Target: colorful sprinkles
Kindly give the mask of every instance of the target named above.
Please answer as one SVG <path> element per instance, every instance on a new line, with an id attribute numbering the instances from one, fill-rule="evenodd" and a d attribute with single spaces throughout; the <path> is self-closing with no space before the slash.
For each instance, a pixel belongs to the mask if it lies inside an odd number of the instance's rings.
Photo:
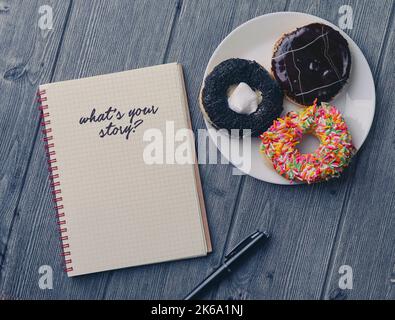
<path id="1" fill-rule="evenodd" d="M 261 152 L 265 154 L 272 162 L 275 170 L 281 175 L 290 180 L 296 180 L 311 183 L 317 182 L 339 176 L 343 169 L 349 165 L 350 161 L 356 150 L 352 143 L 352 139 L 345 122 L 341 114 L 337 108 L 326 103 L 322 103 L 321 106 L 317 106 L 316 100 L 313 105 L 298 113 L 292 111 L 285 116 L 274 121 L 273 125 L 264 133 L 260 137 L 262 142 L 261 147 Z M 319 139 L 320 145 L 315 152 L 307 154 L 302 154 L 296 147 L 301 141 L 304 134 L 311 134 L 315 136 Z"/>

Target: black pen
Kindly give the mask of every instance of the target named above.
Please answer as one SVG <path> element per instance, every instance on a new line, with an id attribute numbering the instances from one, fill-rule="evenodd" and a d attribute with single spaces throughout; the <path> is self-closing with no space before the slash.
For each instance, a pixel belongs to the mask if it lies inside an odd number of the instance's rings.
<path id="1" fill-rule="evenodd" d="M 222 276 L 231 271 L 229 268 L 241 259 L 244 256 L 253 248 L 257 246 L 258 244 L 266 242 L 269 236 L 266 232 L 256 231 L 249 236 L 244 240 L 237 245 L 230 253 L 226 255 L 223 264 L 218 268 L 204 280 L 191 292 L 183 300 L 189 300 L 193 299 L 203 290 L 213 282 L 219 280 Z"/>

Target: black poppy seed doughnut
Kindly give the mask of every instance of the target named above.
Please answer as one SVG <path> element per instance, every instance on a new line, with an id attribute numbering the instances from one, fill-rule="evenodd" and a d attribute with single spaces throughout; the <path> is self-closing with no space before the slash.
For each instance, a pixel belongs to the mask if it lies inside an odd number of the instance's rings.
<path id="1" fill-rule="evenodd" d="M 207 76 L 204 82 L 204 86 L 201 92 L 201 104 L 202 110 L 208 121 L 217 129 L 225 129 L 229 132 L 233 129 L 251 129 L 251 136 L 258 136 L 272 125 L 273 120 L 279 117 L 283 110 L 283 94 L 280 88 L 276 82 L 264 68 L 256 62 L 243 59 L 233 58 L 225 61 L 216 66 L 212 72 Z M 228 101 L 228 89 L 232 86 L 243 82 L 246 83 L 252 89 L 261 93 L 262 99 L 256 111 L 250 114 L 241 114 L 236 112 L 229 108 Z"/>
<path id="2" fill-rule="evenodd" d="M 318 103 L 331 101 L 340 91 L 346 83 L 350 75 L 351 65 L 351 55 L 347 40 L 337 31 L 327 25 L 319 23 L 313 23 L 302 27 L 283 35 L 276 43 L 272 59 L 272 73 L 287 97 L 292 101 L 302 106 L 311 106 L 317 97 Z"/>

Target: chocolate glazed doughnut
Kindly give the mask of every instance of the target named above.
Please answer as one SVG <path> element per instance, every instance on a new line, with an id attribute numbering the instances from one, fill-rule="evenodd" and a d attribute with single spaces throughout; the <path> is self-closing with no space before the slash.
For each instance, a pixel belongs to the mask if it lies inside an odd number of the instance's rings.
<path id="1" fill-rule="evenodd" d="M 201 94 L 202 110 L 208 121 L 217 129 L 226 129 L 229 133 L 231 129 L 251 129 L 251 136 L 258 136 L 267 129 L 283 110 L 283 94 L 277 83 L 263 67 L 254 61 L 233 58 L 225 61 L 216 66 L 212 72 L 206 77 Z M 230 109 L 228 103 L 228 89 L 233 85 L 237 85 L 242 82 L 248 84 L 252 89 L 261 93 L 262 99 L 258 106 L 257 110 L 251 114 L 240 114 Z"/>
<path id="2" fill-rule="evenodd" d="M 298 104 L 304 106 L 312 105 L 316 97 L 319 103 L 331 101 L 340 91 L 346 83 L 350 75 L 351 63 L 351 55 L 347 41 L 339 32 L 324 24 L 318 23 L 314 23 L 298 28 L 292 32 L 284 35 L 276 44 L 272 60 L 272 72 L 287 97 Z"/>

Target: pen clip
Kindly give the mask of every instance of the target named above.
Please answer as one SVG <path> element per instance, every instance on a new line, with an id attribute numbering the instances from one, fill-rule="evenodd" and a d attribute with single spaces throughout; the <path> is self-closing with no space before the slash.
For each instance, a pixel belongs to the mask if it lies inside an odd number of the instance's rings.
<path id="1" fill-rule="evenodd" d="M 227 254 L 225 256 L 225 261 L 227 261 L 229 259 L 246 246 L 252 241 L 259 235 L 262 234 L 267 237 L 269 236 L 265 233 L 260 231 L 256 231 L 250 235 L 235 246 L 233 250 L 232 250 Z"/>

